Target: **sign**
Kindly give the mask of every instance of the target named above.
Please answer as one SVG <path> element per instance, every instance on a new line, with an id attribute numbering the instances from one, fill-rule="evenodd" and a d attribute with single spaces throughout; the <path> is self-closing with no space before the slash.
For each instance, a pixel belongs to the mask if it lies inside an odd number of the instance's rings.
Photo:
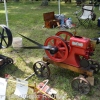
<path id="1" fill-rule="evenodd" d="M 25 81 L 17 78 L 16 90 L 15 90 L 14 94 L 24 99 L 27 97 L 28 85 L 28 81 Z"/>
<path id="2" fill-rule="evenodd" d="M 7 83 L 6 79 L 2 78 L 0 78 L 0 100 L 5 100 L 6 96 L 6 91 Z"/>
<path id="3" fill-rule="evenodd" d="M 79 47 L 83 47 L 83 43 L 76 42 L 72 41 L 72 45 L 79 46 Z"/>

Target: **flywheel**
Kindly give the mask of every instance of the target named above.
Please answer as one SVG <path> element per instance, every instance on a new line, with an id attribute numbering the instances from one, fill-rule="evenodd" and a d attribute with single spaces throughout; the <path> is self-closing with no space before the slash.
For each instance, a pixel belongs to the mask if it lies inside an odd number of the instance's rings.
<path id="1" fill-rule="evenodd" d="M 49 46 L 47 45 L 54 47 L 56 47 L 58 49 L 57 53 L 53 54 L 50 53 L 50 51 L 46 50 L 45 51 L 48 57 L 52 60 L 56 62 L 63 62 L 68 56 L 69 51 L 67 43 L 66 44 L 65 39 L 64 41 L 61 37 L 57 36 L 52 36 L 48 38 L 47 38 L 44 44 L 44 46 Z"/>
<path id="2" fill-rule="evenodd" d="M 65 40 L 65 41 L 69 41 L 70 37 L 74 36 L 73 35 L 73 34 L 67 31 L 60 31 L 55 34 L 55 35 L 59 36 Z"/>
<path id="3" fill-rule="evenodd" d="M 6 48 L 12 45 L 12 34 L 9 28 L 6 28 L 8 27 L 4 25 L 0 25 L 0 40 L 1 38 L 0 43 L 0 49 L 5 48 Z"/>

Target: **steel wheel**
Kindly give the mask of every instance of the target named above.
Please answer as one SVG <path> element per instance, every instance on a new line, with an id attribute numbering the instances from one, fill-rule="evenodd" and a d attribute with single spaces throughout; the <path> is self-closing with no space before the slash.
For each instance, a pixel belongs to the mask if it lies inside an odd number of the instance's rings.
<path id="1" fill-rule="evenodd" d="M 56 62 L 63 62 L 68 56 L 69 51 L 68 50 L 68 46 L 66 42 L 65 44 L 65 41 L 61 38 L 57 36 L 52 36 L 48 38 L 47 38 L 44 44 L 46 46 L 50 45 L 51 46 L 57 47 L 58 48 L 58 52 L 54 54 L 52 54 L 47 50 L 45 50 L 46 53 L 49 58 Z"/>
<path id="2" fill-rule="evenodd" d="M 72 88 L 77 91 L 81 93 L 82 94 L 88 94 L 91 88 L 91 86 L 89 82 L 84 78 L 80 77 L 82 78 L 79 77 L 75 77 L 77 78 L 74 78 L 71 84 Z"/>
<path id="3" fill-rule="evenodd" d="M 4 25 L 0 25 L 0 39 L 1 37 L 0 44 L 0 50 L 2 48 L 6 48 L 12 45 L 12 35 L 10 29 L 9 29 Z"/>
<path id="4" fill-rule="evenodd" d="M 99 71 L 100 69 L 100 64 L 98 62 L 91 60 L 89 60 L 90 65 L 91 63 L 90 69 L 92 69 L 96 75 Z"/>
<path id="5" fill-rule="evenodd" d="M 38 77 L 42 77 L 49 78 L 50 76 L 50 70 L 48 66 L 45 62 L 41 61 L 36 62 L 33 66 L 33 69 L 35 73 Z"/>
<path id="6" fill-rule="evenodd" d="M 73 35 L 73 34 L 67 31 L 60 31 L 55 34 L 55 35 L 59 36 L 65 40 L 65 41 L 69 41 L 70 37 L 74 36 Z"/>
<path id="7" fill-rule="evenodd" d="M 13 59 L 11 58 L 7 58 L 6 60 L 7 64 L 13 64 Z"/>

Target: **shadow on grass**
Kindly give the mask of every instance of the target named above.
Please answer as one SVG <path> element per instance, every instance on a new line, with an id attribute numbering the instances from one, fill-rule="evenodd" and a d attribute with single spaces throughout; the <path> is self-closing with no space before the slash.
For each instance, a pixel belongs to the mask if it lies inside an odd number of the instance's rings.
<path id="1" fill-rule="evenodd" d="M 51 77 L 50 77 L 48 85 L 53 88 L 56 89 L 57 89 L 57 98 L 63 100 L 67 100 L 65 99 L 71 100 L 75 100 L 73 99 L 78 100 L 91 100 L 89 99 L 94 100 L 99 100 L 100 96 L 99 92 L 100 90 L 100 78 L 98 78 L 98 76 L 100 73 L 96 76 L 94 76 L 95 78 L 95 82 L 94 86 L 91 87 L 91 91 L 86 95 L 85 95 L 73 90 L 71 86 L 71 83 L 74 78 L 79 76 L 79 73 L 76 73 L 72 71 L 65 69 L 55 66 L 54 66 L 50 64 L 49 66 L 50 68 L 51 73 Z M 40 81 L 42 81 L 45 79 L 39 78 Z"/>
<path id="2" fill-rule="evenodd" d="M 8 78 L 11 77 L 15 78 L 13 79 L 20 78 L 23 76 L 24 76 L 25 72 L 18 68 L 18 66 L 13 65 L 15 64 L 10 64 L 5 66 L 3 66 L 5 67 L 0 70 L 0 77 L 6 78 L 5 77 L 5 75 L 9 75 Z"/>

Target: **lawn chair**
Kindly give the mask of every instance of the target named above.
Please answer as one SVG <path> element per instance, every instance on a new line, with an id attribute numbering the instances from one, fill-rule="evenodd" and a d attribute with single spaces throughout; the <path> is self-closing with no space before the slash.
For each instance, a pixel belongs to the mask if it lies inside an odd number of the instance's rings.
<path id="1" fill-rule="evenodd" d="M 43 17 L 45 22 L 45 27 L 48 28 L 53 28 L 59 26 L 59 20 L 55 18 L 54 12 L 49 12 L 47 13 L 43 13 Z"/>
<path id="2" fill-rule="evenodd" d="M 90 25 L 91 27 L 94 20 L 95 22 L 96 16 L 96 15 L 93 10 L 94 6 L 92 5 L 83 5 L 81 10 L 80 11 L 76 11 L 75 13 L 80 25 L 85 26 L 83 27 L 88 28 Z M 81 14 L 80 15 L 80 13 L 81 13 Z"/>

